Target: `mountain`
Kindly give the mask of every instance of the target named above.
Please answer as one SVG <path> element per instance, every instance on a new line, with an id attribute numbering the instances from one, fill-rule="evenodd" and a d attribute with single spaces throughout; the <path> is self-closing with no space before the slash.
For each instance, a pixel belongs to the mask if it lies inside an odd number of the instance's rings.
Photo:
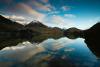
<path id="1" fill-rule="evenodd" d="M 60 35 L 62 36 L 62 29 L 55 27 L 53 29 L 52 27 L 49 27 L 41 22 L 43 22 L 37 21 L 35 20 L 24 26 L 24 25 L 18 23 L 4 17 L 2 15 L 0 15 L 0 32 L 2 32 L 3 31 L 4 32 L 4 31 L 12 32 L 13 33 L 15 32 L 15 33 L 18 33 L 21 32 L 22 33 L 23 30 L 23 36 L 24 34 L 30 31 L 34 36 L 45 35 L 47 37 L 50 36 L 51 37 L 51 36 L 53 37 L 54 36 L 56 37 L 56 36 L 58 37 Z M 58 35 L 58 36 L 57 35 Z"/>
<path id="2" fill-rule="evenodd" d="M 0 15 L 0 49 L 1 49 L 8 46 L 13 46 L 17 45 L 17 43 L 24 41 L 29 41 L 33 43 L 34 42 L 41 42 L 49 38 L 52 38 L 57 39 L 61 37 L 63 37 L 63 30 L 59 28 L 55 27 L 49 27 L 41 22 L 39 21 L 35 21 L 37 20 L 30 22 L 30 23 L 26 25 L 22 25 L 18 23 L 4 17 Z"/>
<path id="3" fill-rule="evenodd" d="M 33 21 L 26 25 L 26 27 L 43 27 L 45 28 L 48 27 L 39 21 L 33 20 L 35 21 Z"/>
<path id="4" fill-rule="evenodd" d="M 41 22 L 39 21 L 37 21 L 35 20 L 24 26 L 24 25 L 18 23 L 4 17 L 0 15 L 0 35 L 2 34 L 2 36 L 0 36 L 1 38 L 5 37 L 3 36 L 7 37 L 5 36 L 6 34 L 8 38 L 9 36 L 10 38 L 12 34 L 13 35 L 15 35 L 11 37 L 25 37 L 24 36 L 26 37 L 30 35 L 29 34 L 31 35 L 32 34 L 34 40 L 39 40 L 40 38 L 41 41 L 48 38 L 58 38 L 62 36 L 63 36 L 63 30 L 59 28 L 56 27 L 52 28 L 54 27 L 49 27 Z M 3 34 L 1 33 L 3 32 Z"/>
<path id="5" fill-rule="evenodd" d="M 18 23 L 4 17 L 0 15 L 0 31 L 5 31 L 9 30 L 7 31 L 11 30 L 9 31 L 14 30 L 19 30 L 23 28 L 24 26 Z"/>
<path id="6" fill-rule="evenodd" d="M 19 38 L 23 39 L 24 38 L 28 38 L 32 36 L 32 31 L 27 29 L 25 29 L 25 26 L 16 22 L 15 22 L 0 15 L 0 39 L 6 39 L 10 38 L 8 39 L 15 38 L 13 39 Z M 28 36 L 27 37 L 27 35 L 28 35 Z"/>
<path id="7" fill-rule="evenodd" d="M 32 40 L 36 42 L 41 42 L 46 39 L 51 38 L 57 39 L 61 37 L 63 37 L 63 30 L 59 28 L 55 27 L 49 27 L 41 22 L 39 21 L 35 21 L 37 20 L 33 21 L 27 25 L 26 24 L 25 28 L 33 31 L 34 33 L 33 32 L 34 37 L 32 37 Z"/>

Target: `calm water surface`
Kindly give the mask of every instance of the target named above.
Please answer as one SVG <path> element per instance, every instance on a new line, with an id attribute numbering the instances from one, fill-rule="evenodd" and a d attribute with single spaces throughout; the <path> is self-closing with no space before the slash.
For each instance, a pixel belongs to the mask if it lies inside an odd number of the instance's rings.
<path id="1" fill-rule="evenodd" d="M 71 40 L 66 38 L 61 38 L 56 40 L 51 38 L 48 39 L 43 41 L 44 42 L 38 43 L 34 43 L 34 42 L 32 43 L 28 42 L 28 41 L 20 43 L 16 46 L 8 47 L 5 48 L 0 51 L 0 67 L 99 67 L 100 65 L 100 61 L 96 59 L 95 55 L 90 51 L 84 42 L 84 40 L 82 39 Z"/>

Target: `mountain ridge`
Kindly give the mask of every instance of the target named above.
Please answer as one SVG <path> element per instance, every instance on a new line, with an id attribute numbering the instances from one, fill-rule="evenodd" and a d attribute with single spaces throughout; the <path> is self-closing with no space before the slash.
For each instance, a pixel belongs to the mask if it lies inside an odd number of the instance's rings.
<path id="1" fill-rule="evenodd" d="M 23 25 L 8 19 L 0 15 L 0 49 L 1 49 L 8 46 L 16 46 L 19 42 L 28 41 L 33 43 L 34 42 L 41 42 L 49 38 L 52 38 L 57 39 L 61 37 L 63 37 L 63 30 L 59 28 L 55 27 L 49 27 L 41 22 L 37 21 L 33 21 L 26 25 Z"/>

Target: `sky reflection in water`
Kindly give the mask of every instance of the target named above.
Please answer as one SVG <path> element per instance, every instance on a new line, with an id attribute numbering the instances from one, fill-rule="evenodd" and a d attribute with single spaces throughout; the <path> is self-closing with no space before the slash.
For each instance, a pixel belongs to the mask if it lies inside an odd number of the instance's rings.
<path id="1" fill-rule="evenodd" d="M 35 43 L 31 44 L 30 42 L 25 42 L 21 43 L 16 46 L 8 47 L 5 48 L 0 51 L 0 67 L 67 67 L 65 66 L 72 67 L 98 67 L 98 66 L 100 63 L 92 53 L 88 48 L 84 42 L 84 40 L 82 39 L 71 40 L 66 38 L 63 38 L 55 40 L 53 39 L 48 39 L 39 44 Z"/>

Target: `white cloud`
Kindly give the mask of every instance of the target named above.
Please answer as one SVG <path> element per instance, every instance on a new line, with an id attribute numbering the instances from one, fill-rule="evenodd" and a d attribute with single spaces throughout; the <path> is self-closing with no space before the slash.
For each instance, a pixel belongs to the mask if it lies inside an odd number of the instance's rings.
<path id="1" fill-rule="evenodd" d="M 54 15 L 50 17 L 44 19 L 44 22 L 48 24 L 50 26 L 54 27 L 67 28 L 75 26 L 74 21 L 73 19 L 70 19 L 62 17 L 58 15 Z"/>
<path id="2" fill-rule="evenodd" d="M 10 16 L 4 15 L 4 17 L 15 20 L 23 20 L 21 21 L 25 20 L 25 18 L 21 16 L 12 15 Z"/>
<path id="3" fill-rule="evenodd" d="M 74 18 L 75 18 L 77 17 L 73 14 L 64 14 L 65 17 Z"/>
<path id="4" fill-rule="evenodd" d="M 51 11 L 51 7 L 50 9 L 51 5 L 50 4 L 44 5 L 42 3 L 35 1 L 33 3 L 33 7 L 34 5 L 36 9 L 46 11 Z"/>
<path id="5" fill-rule="evenodd" d="M 14 15 L 9 15 L 11 16 L 6 15 L 2 15 L 5 17 L 13 21 L 15 21 L 22 24 L 26 24 L 28 22 L 26 18 L 22 16 Z"/>
<path id="6" fill-rule="evenodd" d="M 65 11 L 67 11 L 71 9 L 69 6 L 62 6 L 62 9 Z"/>
<path id="7" fill-rule="evenodd" d="M 47 14 L 49 15 L 54 15 L 60 13 L 59 11 L 52 11 Z"/>

